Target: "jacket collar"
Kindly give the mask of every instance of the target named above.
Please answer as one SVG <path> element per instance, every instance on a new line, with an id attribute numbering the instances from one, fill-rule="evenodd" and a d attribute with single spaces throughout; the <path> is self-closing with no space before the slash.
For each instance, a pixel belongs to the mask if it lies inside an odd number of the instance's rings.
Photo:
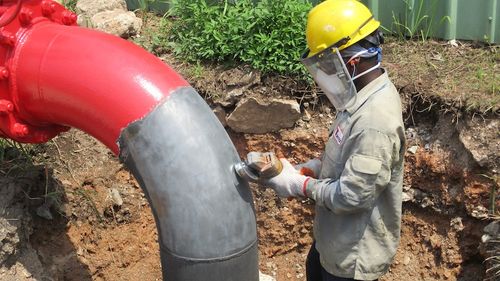
<path id="1" fill-rule="evenodd" d="M 389 76 L 388 78 L 387 71 L 382 67 L 383 72 L 380 76 L 373 80 L 357 93 L 355 103 L 349 106 L 345 110 L 351 115 L 355 113 L 366 101 L 370 97 L 385 87 L 389 81 Z"/>

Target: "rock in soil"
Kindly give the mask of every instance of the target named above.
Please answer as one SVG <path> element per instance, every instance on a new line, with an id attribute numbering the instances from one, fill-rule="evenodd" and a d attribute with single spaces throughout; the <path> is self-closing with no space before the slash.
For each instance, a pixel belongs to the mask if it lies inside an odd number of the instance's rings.
<path id="1" fill-rule="evenodd" d="M 142 20 L 136 16 L 133 12 L 122 11 L 121 9 L 115 9 L 117 10 L 105 11 L 98 13 L 91 17 L 92 28 L 93 27 L 98 30 L 111 34 L 125 38 L 138 34 L 140 32 L 142 25 Z"/>
<path id="2" fill-rule="evenodd" d="M 236 132 L 251 133 L 264 133 L 277 131 L 284 128 L 290 128 L 299 120 L 301 116 L 299 104 L 294 100 L 273 99 L 268 102 L 262 100 L 262 99 L 252 97 L 240 101 L 236 108 L 228 118 L 227 122 L 229 127 Z"/>
<path id="3" fill-rule="evenodd" d="M 459 127 L 459 137 L 464 146 L 470 153 L 476 162 L 482 167 L 486 167 L 497 172 L 498 174 L 498 166 L 500 162 L 500 142 L 498 141 L 500 138 L 500 119 L 485 120 L 476 118 L 461 123 Z"/>
<path id="4" fill-rule="evenodd" d="M 269 275 L 265 274 L 261 272 L 259 272 L 259 281 L 275 281 L 277 280 L 273 277 Z"/>
<path id="5" fill-rule="evenodd" d="M 126 0 L 78 0 L 76 7 L 77 13 L 84 16 L 90 18 L 96 14 L 100 12 L 114 10 L 118 9 L 124 12 L 127 11 Z"/>
<path id="6" fill-rule="evenodd" d="M 23 188 L 30 183 L 28 181 L 22 182 L 16 180 L 8 177 L 0 178 L 0 280 L 5 281 L 51 280 L 51 279 L 43 279 L 48 277 L 40 261 L 36 251 L 32 248 L 30 243 L 29 238 L 33 231 L 31 226 L 32 218 L 27 209 L 25 202 L 26 194 Z M 30 176 L 21 175 L 24 179 L 31 180 Z"/>

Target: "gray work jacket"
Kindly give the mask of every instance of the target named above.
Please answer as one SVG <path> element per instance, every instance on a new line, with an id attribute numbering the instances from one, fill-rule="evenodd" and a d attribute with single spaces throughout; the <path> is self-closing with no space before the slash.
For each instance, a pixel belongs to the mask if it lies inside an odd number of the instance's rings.
<path id="1" fill-rule="evenodd" d="M 396 252 L 400 239 L 402 195 L 403 166 L 405 143 L 401 104 L 398 92 L 385 73 L 364 87 L 357 95 L 356 102 L 345 110 L 338 113 L 331 129 L 325 152 L 322 158 L 322 166 L 319 179 L 307 181 L 306 194 L 316 201 L 316 213 L 314 225 L 314 236 L 321 263 L 324 269 L 335 276 L 360 280 L 375 280 L 387 272 Z"/>

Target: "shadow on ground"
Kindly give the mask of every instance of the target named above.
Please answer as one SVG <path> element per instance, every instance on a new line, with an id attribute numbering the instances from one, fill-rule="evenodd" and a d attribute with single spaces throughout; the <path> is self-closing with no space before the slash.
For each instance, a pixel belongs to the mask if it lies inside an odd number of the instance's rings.
<path id="1" fill-rule="evenodd" d="M 78 256 L 78 252 L 66 234 L 66 227 L 68 220 L 62 207 L 66 199 L 66 196 L 60 182 L 53 177 L 53 171 L 46 166 L 33 164 L 29 152 L 21 146 L 13 147 L 5 146 L 1 148 L 0 181 L 0 280 L 22 281 L 27 280 L 79 280 L 83 281 L 92 280 L 88 266 L 81 262 Z"/>

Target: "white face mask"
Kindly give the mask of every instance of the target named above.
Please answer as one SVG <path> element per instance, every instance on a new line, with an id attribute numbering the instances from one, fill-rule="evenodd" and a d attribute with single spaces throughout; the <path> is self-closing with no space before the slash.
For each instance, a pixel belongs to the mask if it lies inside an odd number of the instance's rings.
<path id="1" fill-rule="evenodd" d="M 380 52 L 381 52 L 380 48 L 375 48 L 365 49 L 361 47 L 357 47 L 361 49 L 361 50 L 351 56 L 347 62 L 348 63 L 353 60 L 360 57 L 369 58 L 377 55 L 380 56 Z M 363 72 L 355 75 L 355 68 L 352 79 L 353 81 L 358 78 L 380 67 L 381 63 L 381 59 L 379 56 L 378 61 L 378 63 L 374 66 Z M 351 46 L 350 48 L 355 47 L 357 46 L 355 44 L 355 46 Z"/>

